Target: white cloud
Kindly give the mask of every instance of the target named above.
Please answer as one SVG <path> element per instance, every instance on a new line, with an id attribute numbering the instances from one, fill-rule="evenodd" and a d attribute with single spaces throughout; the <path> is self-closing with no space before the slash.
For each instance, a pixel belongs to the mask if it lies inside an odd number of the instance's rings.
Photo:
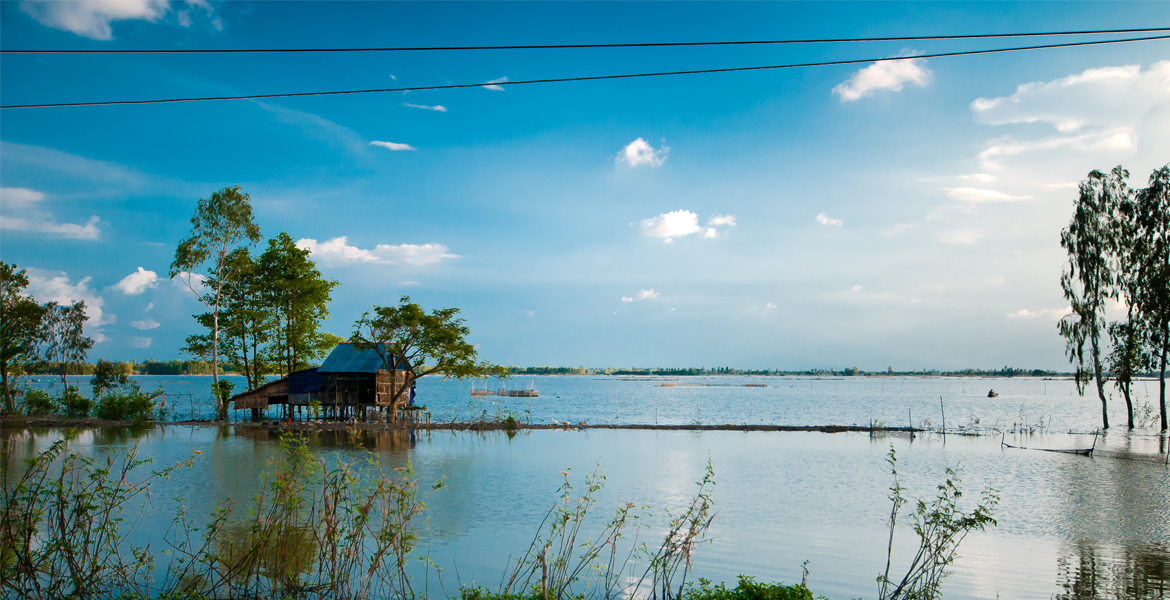
<path id="1" fill-rule="evenodd" d="M 531 318 L 535 317 L 535 311 L 530 310 L 528 312 L 527 310 L 527 315 L 530 319 Z"/>
<path id="2" fill-rule="evenodd" d="M 630 297 L 625 297 L 623 296 L 620 300 L 624 303 L 629 303 L 634 301 L 634 298 Z"/>
<path id="3" fill-rule="evenodd" d="M 655 292 L 652 287 L 651 289 L 641 290 L 634 296 L 634 300 L 641 301 L 654 299 L 660 296 L 660 293 Z"/>
<path id="4" fill-rule="evenodd" d="M 766 310 L 767 309 L 776 309 L 777 307 L 778 306 L 770 302 L 765 305 Z"/>
<path id="5" fill-rule="evenodd" d="M 138 295 L 143 293 L 146 289 L 155 287 L 159 278 L 155 272 L 146 270 L 142 267 L 138 267 L 138 271 L 128 275 L 113 286 L 120 290 L 126 295 Z"/>
<path id="6" fill-rule="evenodd" d="M 988 183 L 996 181 L 996 177 L 988 174 L 982 173 L 976 173 L 978 174 L 967 175 L 963 175 L 957 176 L 961 179 L 972 179 L 978 181 L 982 183 Z"/>
<path id="7" fill-rule="evenodd" d="M 482 87 L 489 90 L 496 91 L 504 91 L 504 87 L 499 85 L 493 85 L 495 84 L 504 83 L 509 81 L 507 76 L 491 80 L 487 82 Z"/>
<path id="8" fill-rule="evenodd" d="M 1044 309 L 1036 311 L 1032 311 L 1028 309 L 1021 309 L 1014 313 L 1009 313 L 1007 316 L 1014 319 L 1029 319 L 1040 318 L 1050 320 L 1059 320 L 1065 316 L 1072 313 L 1071 307 L 1067 307 L 1062 309 Z"/>
<path id="9" fill-rule="evenodd" d="M 418 149 L 408 144 L 383 141 L 371 141 L 369 145 L 381 147 L 394 151 L 415 151 Z"/>
<path id="10" fill-rule="evenodd" d="M 615 157 L 615 164 L 624 164 L 631 168 L 645 165 L 655 167 L 662 165 L 670 148 L 663 146 L 656 151 L 646 140 L 640 137 L 625 146 L 623 150 Z"/>
<path id="11" fill-rule="evenodd" d="M 909 83 L 922 87 L 928 85 L 932 72 L 925 67 L 926 59 L 908 58 L 907 59 L 878 62 L 857 71 L 846 81 L 833 88 L 833 93 L 839 95 L 842 102 L 855 101 L 881 90 L 901 91 L 904 84 Z"/>
<path id="12" fill-rule="evenodd" d="M 27 270 L 29 277 L 28 293 L 39 302 L 56 302 L 60 304 L 71 304 L 78 301 L 84 301 L 86 306 L 87 325 L 95 330 L 88 332 L 97 342 L 106 339 L 97 328 L 103 325 L 115 322 L 115 315 L 107 315 L 103 313 L 104 300 L 96 291 L 89 287 L 93 278 L 87 277 L 73 284 L 66 273 L 30 268 Z"/>
<path id="13" fill-rule="evenodd" d="M 179 271 L 171 280 L 175 287 L 185 288 L 189 286 L 198 290 L 206 277 L 200 274 L 183 271 Z M 147 310 L 153 307 L 152 303 Z"/>
<path id="14" fill-rule="evenodd" d="M 822 225 L 829 226 L 839 226 L 843 225 L 843 221 L 839 219 L 835 219 L 828 217 L 826 213 L 822 212 L 816 216 L 816 221 Z"/>
<path id="15" fill-rule="evenodd" d="M 449 248 L 441 244 L 424 244 L 420 245 L 408 244 L 395 245 L 379 244 L 372 251 L 349 245 L 347 236 L 342 236 L 320 243 L 316 239 L 304 238 L 297 242 L 298 247 L 309 250 L 316 259 L 333 264 L 364 263 L 395 264 L 406 264 L 414 266 L 425 266 L 441 262 L 446 259 L 460 258 L 448 252 Z"/>
<path id="16" fill-rule="evenodd" d="M 448 112 L 447 108 L 441 105 L 435 105 L 431 106 L 408 103 L 404 103 L 403 106 L 438 112 Z"/>
<path id="17" fill-rule="evenodd" d="M 15 205 L 27 205 L 39 202 L 45 198 L 45 193 L 27 188 L 0 188 L 0 201 L 4 206 L 11 207 Z"/>
<path id="18" fill-rule="evenodd" d="M 1030 199 L 1030 196 L 1015 196 L 994 190 L 971 188 L 963 187 L 965 188 L 944 188 L 952 198 L 974 204 L 980 203 L 997 202 L 1016 202 Z"/>
<path id="19" fill-rule="evenodd" d="M 96 226 L 100 221 L 99 216 L 92 216 L 85 224 L 63 223 L 56 222 L 53 214 L 46 212 L 36 212 L 35 214 L 23 216 L 5 215 L 0 215 L 0 229 L 6 229 L 16 231 L 26 231 L 55 234 L 69 238 L 85 240 L 96 240 L 100 236 L 101 230 Z"/>
<path id="20" fill-rule="evenodd" d="M 160 323 L 152 319 L 148 319 L 144 320 L 139 320 L 130 322 L 129 325 L 134 328 L 144 331 L 154 329 L 160 326 Z"/>
<path id="21" fill-rule="evenodd" d="M 707 222 L 708 226 L 737 226 L 736 218 L 731 215 L 715 215 Z"/>
<path id="22" fill-rule="evenodd" d="M 136 20 L 144 20 L 150 22 L 158 22 L 169 10 L 169 2 L 165 0 L 89 0 L 82 2 L 73 2 L 42 0 L 26 0 L 19 5 L 21 10 L 46 26 L 71 32 L 81 36 L 97 40 L 113 40 L 111 25 L 113 21 Z"/>
<path id="23" fill-rule="evenodd" d="M 434 264 L 446 259 L 460 258 L 459 256 L 448 252 L 449 248 L 441 244 L 427 244 L 417 245 L 411 244 L 391 245 L 379 244 L 375 249 L 375 253 L 384 261 L 392 264 L 403 263 L 415 266 L 424 266 Z"/>
<path id="24" fill-rule="evenodd" d="M 192 22 L 189 12 L 186 10 L 178 11 L 177 16 L 179 26 L 185 28 L 189 28 Z"/>
<path id="25" fill-rule="evenodd" d="M 953 230 L 955 231 L 945 232 L 939 239 L 939 241 L 950 244 L 968 245 L 973 244 L 986 235 L 983 230 Z"/>
<path id="26" fill-rule="evenodd" d="M 973 101 L 970 106 L 976 121 L 992 125 L 1042 123 L 1051 126 L 1051 133 L 1028 139 L 1018 139 L 1010 135 L 989 141 L 979 157 L 984 170 L 1014 168 L 1027 172 L 1030 180 L 1067 181 L 1070 175 L 1084 175 L 1065 172 L 1070 164 L 1089 164 L 1112 165 L 1124 158 L 1127 166 L 1134 162 L 1150 162 L 1159 167 L 1165 160 L 1165 119 L 1154 116 L 1154 108 L 1170 101 L 1170 60 L 1162 60 L 1143 70 L 1139 64 L 1090 69 L 1046 82 L 1032 82 L 1019 85 L 1012 95 L 992 98 L 982 97 Z M 1035 165 L 1024 161 L 1025 156 L 1046 159 L 1045 164 Z M 1145 160 L 1130 158 L 1137 149 Z M 1048 178 L 1047 170 L 1057 176 Z M 1146 123 L 1145 118 L 1156 117 Z"/>
<path id="27" fill-rule="evenodd" d="M 711 227 L 703 229 L 702 237 L 707 238 L 715 238 L 718 234 L 717 230 Z"/>
<path id="28" fill-rule="evenodd" d="M 148 303 L 148 304 L 144 310 L 144 312 L 150 312 L 154 307 L 153 301 L 152 303 Z"/>
<path id="29" fill-rule="evenodd" d="M 701 232 L 702 228 L 698 224 L 698 214 L 685 210 L 677 210 L 668 213 L 664 213 L 641 221 L 640 230 L 642 236 L 669 239 Z"/>
<path id="30" fill-rule="evenodd" d="M 134 336 L 130 338 L 129 346 L 133 348 L 144 349 L 150 347 L 152 343 L 152 338 L 148 337 Z"/>
<path id="31" fill-rule="evenodd" d="M 856 285 L 852 287 L 853 292 L 854 291 L 859 291 L 861 290 L 863 286 L 861 285 Z"/>

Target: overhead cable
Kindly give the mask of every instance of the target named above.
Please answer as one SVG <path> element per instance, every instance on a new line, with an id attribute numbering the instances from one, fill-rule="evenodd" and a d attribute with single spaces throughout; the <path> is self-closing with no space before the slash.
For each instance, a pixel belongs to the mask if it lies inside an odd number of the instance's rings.
<path id="1" fill-rule="evenodd" d="M 552 83 L 610 80 L 683 75 L 725 73 L 885 62 L 904 60 L 965 56 L 1124 43 L 1170 39 L 1170 35 L 1032 46 L 951 52 L 905 56 L 789 64 L 623 74 L 534 79 L 511 81 L 491 81 L 478 83 L 384 88 L 223 96 L 135 100 L 32 104 L 0 106 L 0 109 L 18 109 L 151 104 L 302 97 L 457 89 L 493 86 L 511 86 Z"/>
<path id="2" fill-rule="evenodd" d="M 990 39 L 1030 37 L 1153 33 L 1170 31 L 1170 27 L 1125 29 L 984 34 L 847 38 L 764 40 L 691 42 L 657 42 L 635 43 L 505 45 L 388 47 L 324 48 L 208 49 L 24 49 L 0 50 L 0 54 L 222 54 L 245 53 L 333 53 L 356 52 L 401 52 L 571 49 L 727 46 L 744 45 L 775 45 L 872 42 Z"/>

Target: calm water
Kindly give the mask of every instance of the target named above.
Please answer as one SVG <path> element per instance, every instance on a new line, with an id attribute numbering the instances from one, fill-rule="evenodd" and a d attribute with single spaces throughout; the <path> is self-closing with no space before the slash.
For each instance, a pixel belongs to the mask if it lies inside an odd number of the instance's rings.
<path id="1" fill-rule="evenodd" d="M 871 419 L 893 425 L 940 425 L 944 410 L 948 427 L 1011 428 L 1013 424 L 1048 425 L 1048 431 L 1092 431 L 1101 425 L 1099 400 L 1077 396 L 1073 381 L 1032 378 L 914 378 L 692 377 L 648 380 L 611 377 L 576 376 L 572 377 L 518 377 L 504 384 L 511 388 L 536 387 L 540 392 L 540 398 L 470 397 L 472 383 L 425 378 L 418 383 L 418 402 L 428 407 L 436 421 L 508 414 L 546 424 L 553 420 L 590 423 L 731 424 L 828 425 L 868 424 Z M 164 389 L 170 420 L 213 417 L 209 376 L 135 376 L 144 390 Z M 1150 406 L 1150 415 L 1156 416 L 1157 381 L 1140 381 L 1133 386 L 1136 407 Z M 1110 423 L 1125 426 L 1124 402 L 1116 396 L 1110 406 Z M 88 377 L 71 377 L 69 381 L 88 393 Z M 662 384 L 708 384 L 719 387 L 658 387 Z M 32 384 L 40 388 L 60 387 L 60 382 Z M 474 383 L 478 387 L 497 388 L 494 381 Z M 767 384 L 766 388 L 743 388 L 744 383 Z M 242 391 L 244 379 L 228 377 Z M 1000 394 L 995 398 L 986 397 L 991 388 Z M 249 411 L 240 411 L 235 417 L 249 418 Z"/>
<path id="2" fill-rule="evenodd" d="M 448 486 L 431 497 L 425 538 L 450 590 L 458 582 L 497 585 L 510 555 L 523 553 L 563 479 L 560 472 L 571 466 L 575 482 L 599 463 L 608 478 L 596 512 L 599 524 L 620 500 L 649 504 L 654 512 L 652 539 L 663 531 L 664 510 L 686 506 L 709 457 L 716 472 L 714 542 L 699 549 L 696 576 L 729 581 L 741 573 L 767 580 L 800 581 L 802 563 L 808 560 L 812 590 L 834 599 L 876 596 L 875 578 L 884 566 L 890 478 L 884 459 L 891 444 L 897 449 L 903 484 L 911 497 L 930 497 L 948 466 L 961 466 L 968 498 L 990 485 L 1002 496 L 996 529 L 969 537 L 944 588 L 947 598 L 1164 598 L 1170 590 L 1170 471 L 1165 464 L 1123 459 L 1109 452 L 1156 455 L 1167 442 L 1153 430 L 1113 431 L 1097 441 L 1107 453 L 1093 457 L 1000 448 L 1000 438 L 963 436 L 871 437 L 860 434 L 544 430 L 506 434 L 385 432 L 367 437 L 366 443 L 387 466 L 413 465 L 425 480 L 442 479 Z M 938 396 L 944 396 L 948 427 L 1051 423 L 1047 434 L 1006 436 L 1007 443 L 1038 448 L 1083 448 L 1093 443 L 1092 431 L 1100 418 L 1093 401 L 1070 394 L 1071 382 L 1034 380 L 868 379 L 825 380 L 761 378 L 770 388 L 656 387 L 654 382 L 566 377 L 517 379 L 510 385 L 525 388 L 532 379 L 542 397 L 470 401 L 467 384 L 425 380 L 418 394 L 438 418 L 510 411 L 540 423 L 552 419 L 591 422 L 837 424 L 904 421 L 941 420 Z M 97 429 L 85 432 L 72 444 L 83 453 L 136 443 L 163 464 L 185 459 L 196 448 L 203 458 L 159 491 L 135 535 L 156 541 L 171 523 L 173 494 L 187 497 L 198 515 L 228 497 L 244 501 L 257 490 L 258 474 L 277 450 L 272 433 L 251 429 L 176 426 L 143 430 Z M 197 391 L 209 378 L 142 378 L 144 388 L 163 382 L 171 402 L 191 381 L 196 414 L 208 407 Z M 49 445 L 60 433 L 41 430 L 11 435 L 19 454 L 27 455 Z M 329 456 L 352 452 L 332 433 L 313 434 L 315 450 Z M 895 557 L 907 560 L 914 547 L 912 530 L 899 529 Z M 682 381 L 728 383 L 736 379 L 712 378 Z M 988 387 L 1001 392 L 999 398 L 986 399 Z"/>

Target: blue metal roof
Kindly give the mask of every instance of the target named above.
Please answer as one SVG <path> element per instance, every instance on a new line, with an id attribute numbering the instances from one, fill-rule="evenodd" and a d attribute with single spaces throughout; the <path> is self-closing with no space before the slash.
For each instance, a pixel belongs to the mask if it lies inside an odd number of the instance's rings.
<path id="1" fill-rule="evenodd" d="M 289 374 L 289 394 L 302 394 L 317 391 L 321 388 L 324 382 L 324 376 L 318 372 L 318 368 L 297 371 Z"/>
<path id="2" fill-rule="evenodd" d="M 318 373 L 373 373 L 386 367 L 378 353 L 373 348 L 360 351 L 356 350 L 350 342 L 337 345 L 317 370 Z M 398 370 L 404 370 L 408 369 L 405 360 L 399 358 Z"/>

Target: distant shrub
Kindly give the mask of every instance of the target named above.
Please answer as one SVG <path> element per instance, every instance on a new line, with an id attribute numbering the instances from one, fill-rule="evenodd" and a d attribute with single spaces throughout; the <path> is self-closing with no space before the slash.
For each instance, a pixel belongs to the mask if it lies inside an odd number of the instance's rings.
<path id="1" fill-rule="evenodd" d="M 95 414 L 97 418 L 109 420 L 128 420 L 139 423 L 155 418 L 157 412 L 155 406 L 154 400 L 158 397 L 158 393 L 152 394 L 143 393 L 134 385 L 133 389 L 120 391 L 111 391 L 104 394 L 97 403 Z"/>
<path id="2" fill-rule="evenodd" d="M 751 577 L 740 575 L 736 588 L 727 588 L 723 582 L 716 586 L 706 579 L 700 579 L 698 586 L 687 589 L 682 596 L 682 600 L 815 600 L 812 592 L 803 584 L 797 584 L 786 586 L 779 583 L 758 583 Z"/>
<path id="3" fill-rule="evenodd" d="M 23 397 L 26 414 L 33 416 L 48 415 L 54 412 L 55 404 L 54 400 L 48 392 L 42 390 L 30 389 L 25 389 L 23 395 Z"/>
<path id="4" fill-rule="evenodd" d="M 60 403 L 68 417 L 85 417 L 89 416 L 93 404 L 91 399 L 84 396 L 76 386 L 67 386 L 62 393 Z"/>

